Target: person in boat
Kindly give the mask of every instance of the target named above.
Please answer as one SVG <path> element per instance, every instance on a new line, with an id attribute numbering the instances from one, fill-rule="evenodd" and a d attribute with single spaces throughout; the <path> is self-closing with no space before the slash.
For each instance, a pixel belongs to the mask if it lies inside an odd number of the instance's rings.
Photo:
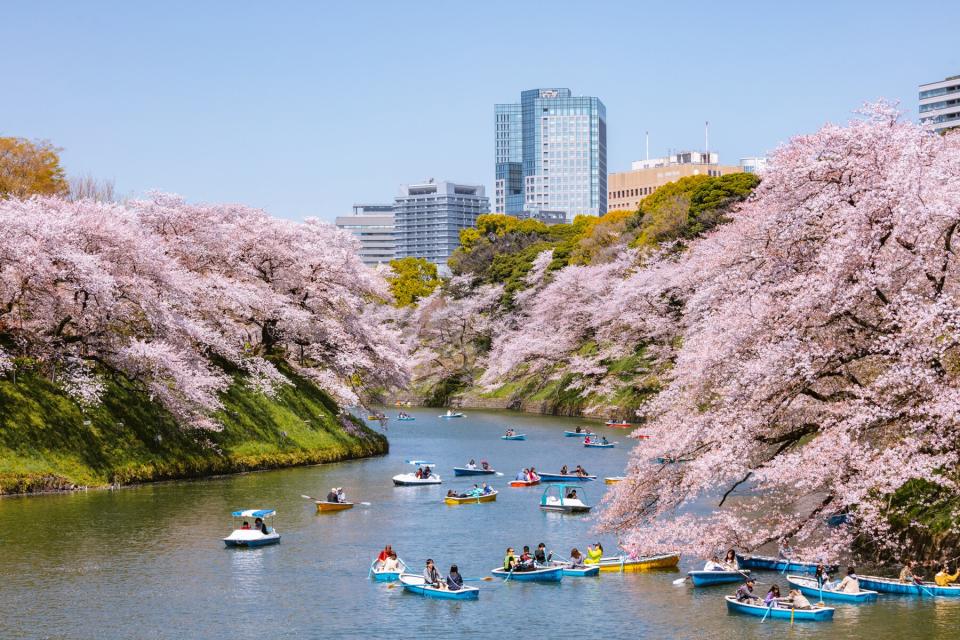
<path id="1" fill-rule="evenodd" d="M 570 564 L 571 568 L 580 568 L 586 565 L 583 556 L 577 548 L 573 548 L 570 552 Z"/>
<path id="2" fill-rule="evenodd" d="M 576 489 L 571 489 L 567 495 L 566 494 L 566 499 L 577 499 L 578 495 L 577 497 Z"/>
<path id="3" fill-rule="evenodd" d="M 477 467 L 475 461 L 472 459 L 467 463 L 466 468 L 474 471 Z"/>
<path id="4" fill-rule="evenodd" d="M 490 471 L 490 466 L 488 461 L 482 459 L 480 464 L 483 471 Z"/>
<path id="5" fill-rule="evenodd" d="M 954 584 L 960 577 L 960 569 L 958 569 L 956 573 L 950 575 L 948 565 L 944 564 L 941 568 L 939 572 L 935 574 L 934 579 L 937 586 L 945 587 Z"/>
<path id="6" fill-rule="evenodd" d="M 740 567 L 736 557 L 736 552 L 731 547 L 726 553 L 722 564 L 723 566 L 723 570 L 732 571 L 739 571 Z"/>
<path id="7" fill-rule="evenodd" d="M 584 444 L 591 444 L 592 442 L 591 438 L 590 436 L 586 436 L 584 439 Z"/>
<path id="8" fill-rule="evenodd" d="M 345 494 L 345 493 L 342 487 L 338 487 L 336 492 L 337 498 L 337 502 L 342 503 L 346 503 L 347 501 Z"/>
<path id="9" fill-rule="evenodd" d="M 855 568 L 852 566 L 848 566 L 847 570 L 847 574 L 839 584 L 835 587 L 835 591 L 847 593 L 860 593 L 859 579 L 855 572 Z"/>
<path id="10" fill-rule="evenodd" d="M 425 583 L 434 587 L 440 587 L 441 581 L 441 577 L 434 564 L 433 559 L 427 559 L 425 569 L 423 573 L 425 579 Z"/>
<path id="11" fill-rule="evenodd" d="M 383 563 L 389 558 L 391 554 L 393 554 L 392 546 L 388 544 L 384 548 L 378 555 L 377 559 L 378 563 Z"/>
<path id="12" fill-rule="evenodd" d="M 781 593 L 778 584 L 773 584 L 767 593 L 765 597 L 763 602 L 765 606 L 770 607 L 776 605 L 778 601 L 781 597 Z"/>
<path id="13" fill-rule="evenodd" d="M 560 473 L 560 475 L 568 475 L 568 469 L 567 465 L 563 465 L 561 468 Z"/>
<path id="14" fill-rule="evenodd" d="M 606 437 L 606 436 L 602 436 L 601 440 L 601 444 L 606 445 L 610 443 Z"/>
<path id="15" fill-rule="evenodd" d="M 790 608 L 801 610 L 809 610 L 814 608 L 806 597 L 797 589 L 791 589 L 787 600 L 784 604 L 789 605 Z"/>
<path id="16" fill-rule="evenodd" d="M 336 488 L 331 488 L 326 497 L 326 501 L 332 503 L 338 503 L 338 494 Z"/>
<path id="17" fill-rule="evenodd" d="M 542 565 L 547 565 L 552 558 L 552 552 L 548 553 L 545 547 L 545 544 L 541 542 L 534 553 L 534 559 L 537 564 Z"/>
<path id="18" fill-rule="evenodd" d="M 752 578 L 748 578 L 743 585 L 738 588 L 735 595 L 737 602 L 740 602 L 753 604 L 759 602 L 759 598 L 754 595 L 753 591 L 755 582 Z"/>
<path id="19" fill-rule="evenodd" d="M 423 476 L 423 471 L 422 469 L 419 465 L 415 473 L 415 477 L 420 480 Z"/>
<path id="20" fill-rule="evenodd" d="M 250 530 L 251 528 L 249 522 L 245 521 L 243 521 L 241 528 L 243 530 Z"/>
<path id="21" fill-rule="evenodd" d="M 527 481 L 529 472 L 525 467 L 524 469 L 516 474 L 515 480 L 520 481 Z"/>
<path id="22" fill-rule="evenodd" d="M 458 566 L 454 564 L 455 565 L 451 565 L 449 573 L 446 579 L 446 585 L 448 590 L 453 591 L 459 591 L 463 586 L 463 579 L 458 570 Z"/>
<path id="23" fill-rule="evenodd" d="M 539 481 L 540 478 L 536 471 L 534 467 L 529 468 L 528 476 L 528 480 L 532 482 L 535 481 Z"/>
<path id="24" fill-rule="evenodd" d="M 724 565 L 720 561 L 718 556 L 714 555 L 712 558 L 705 563 L 703 571 L 724 571 L 725 569 Z"/>
<path id="25" fill-rule="evenodd" d="M 384 561 L 381 566 L 381 571 L 391 573 L 400 572 L 401 568 L 397 553 L 392 552 Z"/>
<path id="26" fill-rule="evenodd" d="M 519 564 L 517 559 L 513 548 L 508 547 L 506 550 L 504 560 L 503 567 L 505 571 L 513 571 L 517 570 Z"/>
<path id="27" fill-rule="evenodd" d="M 430 477 L 431 471 L 429 466 L 425 466 L 423 470 L 421 478 L 423 479 L 427 479 Z"/>
<path id="28" fill-rule="evenodd" d="M 815 577 L 818 583 L 818 587 L 822 588 L 825 583 L 829 581 L 829 576 L 825 566 L 823 562 L 818 562 L 815 571 Z"/>
<path id="29" fill-rule="evenodd" d="M 511 428 L 508 428 L 505 433 L 505 436 L 510 437 L 514 436 L 515 435 L 515 431 Z"/>
<path id="30" fill-rule="evenodd" d="M 584 477 L 588 475 L 587 471 L 581 465 L 577 465 L 575 472 L 578 477 Z"/>
<path id="31" fill-rule="evenodd" d="M 588 545 L 587 552 L 587 556 L 583 563 L 587 564 L 599 564 L 603 554 L 603 549 L 601 544 L 598 541 L 595 546 Z"/>
<path id="32" fill-rule="evenodd" d="M 578 434 L 583 432 L 583 430 L 581 426 L 577 426 L 575 430 L 575 433 L 579 433 Z"/>
<path id="33" fill-rule="evenodd" d="M 446 497 L 460 497 L 453 489 L 449 489 L 446 495 Z"/>
<path id="34" fill-rule="evenodd" d="M 536 569 L 533 556 L 530 553 L 529 545 L 524 545 L 522 554 L 519 559 L 519 563 L 518 570 L 523 571 L 527 571 Z"/>
<path id="35" fill-rule="evenodd" d="M 492 489 L 485 481 L 482 485 L 482 494 L 485 495 L 492 493 Z"/>
<path id="36" fill-rule="evenodd" d="M 915 573 L 916 561 L 908 561 L 901 570 L 899 577 L 900 582 L 907 583 L 922 583 L 922 575 Z"/>
<path id="37" fill-rule="evenodd" d="M 267 535 L 269 532 L 269 530 L 262 518 L 258 517 L 255 519 L 254 528 L 255 528 L 260 530 L 262 534 Z"/>

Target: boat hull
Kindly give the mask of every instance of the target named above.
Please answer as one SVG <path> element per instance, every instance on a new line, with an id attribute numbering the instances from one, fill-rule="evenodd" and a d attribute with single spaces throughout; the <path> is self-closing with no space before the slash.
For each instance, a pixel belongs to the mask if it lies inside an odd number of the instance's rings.
<path id="1" fill-rule="evenodd" d="M 465 586 L 459 590 L 453 591 L 426 586 L 422 576 L 407 574 L 401 574 L 399 579 L 404 589 L 409 592 L 429 598 L 455 600 L 476 600 L 479 596 L 479 589 L 475 587 Z"/>
<path id="2" fill-rule="evenodd" d="M 615 443 L 610 443 L 606 444 L 600 443 L 584 443 L 584 447 L 589 448 L 598 448 L 607 449 L 615 447 Z"/>
<path id="3" fill-rule="evenodd" d="M 817 563 L 791 561 L 784 559 L 765 556 L 743 556 L 737 555 L 738 564 L 745 569 L 755 569 L 797 573 L 816 573 Z M 837 565 L 825 565 L 829 573 L 834 573 L 837 571 Z"/>
<path id="4" fill-rule="evenodd" d="M 417 418 L 409 417 L 399 417 L 394 420 L 401 421 L 415 421 L 416 419 Z"/>
<path id="5" fill-rule="evenodd" d="M 460 418 L 465 417 L 465 414 L 459 413 L 457 414 L 449 414 L 451 415 L 443 414 L 438 416 L 439 418 L 446 419 Z"/>
<path id="6" fill-rule="evenodd" d="M 479 469 L 471 469 L 458 467 L 454 467 L 455 476 L 468 476 L 489 475 L 493 475 L 497 472 L 492 469 L 487 470 Z"/>
<path id="7" fill-rule="evenodd" d="M 572 568 L 567 566 L 558 565 L 563 569 L 563 575 L 570 577 L 591 577 L 599 575 L 600 571 L 598 566 Z"/>
<path id="8" fill-rule="evenodd" d="M 878 592 L 870 590 L 862 590 L 857 593 L 851 593 L 828 590 L 821 590 L 818 586 L 815 578 L 787 575 L 787 581 L 790 586 L 799 590 L 805 595 L 815 598 L 840 602 L 855 603 L 861 603 L 875 601 L 878 597 Z"/>
<path id="9" fill-rule="evenodd" d="M 323 501 L 315 501 L 316 507 L 318 513 L 329 513 L 347 510 L 353 508 L 354 504 L 349 502 L 341 503 L 335 503 Z"/>
<path id="10" fill-rule="evenodd" d="M 674 568 L 678 566 L 680 559 L 680 553 L 672 553 L 670 554 L 662 554 L 655 556 L 648 556 L 635 559 L 631 559 L 623 557 L 604 557 L 600 559 L 599 566 L 601 572 L 640 572 L 644 571 Z"/>
<path id="11" fill-rule="evenodd" d="M 250 535 L 237 536 L 238 531 L 236 531 L 228 537 L 223 539 L 225 546 L 232 548 L 254 548 L 280 543 L 281 536 L 274 532 L 264 535 L 255 530 L 243 530 L 243 533 Z"/>
<path id="12" fill-rule="evenodd" d="M 512 436 L 501 436 L 501 440 L 506 440 L 521 441 L 526 440 L 526 434 L 519 434 Z"/>
<path id="13" fill-rule="evenodd" d="M 922 586 L 912 583 L 901 583 L 897 579 L 872 576 L 858 576 L 861 587 L 883 593 L 921 597 L 937 596 L 942 597 L 960 597 L 960 586 L 939 587 L 934 583 L 925 582 Z"/>
<path id="14" fill-rule="evenodd" d="M 596 480 L 597 476 L 593 476 L 589 475 L 585 476 L 570 475 L 566 475 L 546 473 L 539 473 L 538 471 L 541 481 L 550 482 L 587 482 Z"/>
<path id="15" fill-rule="evenodd" d="M 445 499 L 445 503 L 449 505 L 474 504 L 483 503 L 487 503 L 496 501 L 497 491 L 494 491 L 488 494 L 475 497 L 462 497 L 464 498 L 448 496 Z"/>
<path id="16" fill-rule="evenodd" d="M 834 609 L 830 607 L 820 607 L 808 610 L 794 609 L 775 607 L 767 607 L 761 604 L 755 605 L 737 602 L 734 596 L 725 596 L 729 611 L 753 616 L 800 621 L 827 621 L 833 618 Z"/>
<path id="17" fill-rule="evenodd" d="M 372 571 L 371 576 L 374 581 L 383 582 L 393 582 L 397 580 L 401 574 L 398 572 L 384 572 Z"/>
<path id="18" fill-rule="evenodd" d="M 510 481 L 509 486 L 514 487 L 525 487 L 534 486 L 540 484 L 540 480 L 528 481 L 512 480 L 514 481 Z"/>
<path id="19" fill-rule="evenodd" d="M 562 567 L 553 567 L 551 568 L 545 568 L 528 571 L 516 571 L 510 572 L 500 568 L 492 569 L 491 574 L 498 577 L 515 581 L 548 582 L 560 582 L 564 575 Z"/>
<path id="20" fill-rule="evenodd" d="M 564 434 L 565 437 L 591 437 L 599 435 L 595 433 L 581 432 L 580 433 L 573 431 L 565 431 Z"/>
<path id="21" fill-rule="evenodd" d="M 749 569 L 742 572 L 736 571 L 690 571 L 688 574 L 694 587 L 700 587 L 739 582 L 745 580 L 745 574 L 749 575 Z"/>

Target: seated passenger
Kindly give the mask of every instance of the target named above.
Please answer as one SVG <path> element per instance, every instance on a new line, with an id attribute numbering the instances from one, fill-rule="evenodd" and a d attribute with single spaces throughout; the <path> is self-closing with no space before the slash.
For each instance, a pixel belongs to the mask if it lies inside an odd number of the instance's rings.
<path id="1" fill-rule="evenodd" d="M 396 572 L 400 572 L 401 568 L 398 558 L 396 553 L 391 553 L 383 563 L 381 566 L 382 571 L 391 573 Z"/>
<path id="2" fill-rule="evenodd" d="M 718 555 L 714 555 L 711 559 L 706 562 L 704 566 L 703 571 L 724 571 L 724 566 L 720 562 Z"/>
<path id="3" fill-rule="evenodd" d="M 467 469 L 474 470 L 477 468 L 474 460 L 472 458 L 466 466 Z"/>
<path id="4" fill-rule="evenodd" d="M 738 588 L 735 595 L 737 602 L 755 604 L 759 602 L 759 599 L 753 593 L 753 589 L 755 582 L 752 578 L 748 578 L 743 585 Z"/>
<path id="5" fill-rule="evenodd" d="M 835 588 L 836 591 L 848 593 L 859 593 L 860 591 L 859 580 L 855 572 L 855 568 L 853 566 L 849 566 L 847 570 L 847 574 L 841 582 Z"/>
<path id="6" fill-rule="evenodd" d="M 570 564 L 571 568 L 580 568 L 585 565 L 584 558 L 577 548 L 572 548 L 570 554 Z"/>
<path id="7" fill-rule="evenodd" d="M 327 502 L 336 503 L 338 502 L 338 496 L 336 488 L 331 488 L 330 492 L 327 495 L 326 500 Z"/>
<path id="8" fill-rule="evenodd" d="M 764 599 L 764 605 L 769 607 L 776 605 L 781 595 L 778 584 L 774 584 L 768 591 Z"/>
<path id="9" fill-rule="evenodd" d="M 457 565 L 452 565 L 446 581 L 447 588 L 451 591 L 457 591 L 463 588 L 463 578 L 459 573 Z"/>
<path id="10" fill-rule="evenodd" d="M 481 462 L 481 468 L 486 471 L 490 471 L 490 466 L 488 462 L 489 461 L 483 460 Z"/>
<path id="11" fill-rule="evenodd" d="M 792 608 L 800 610 L 808 610 L 813 608 L 808 599 L 797 589 L 794 589 L 789 592 L 789 603 Z"/>
<path id="12" fill-rule="evenodd" d="M 263 535 L 267 535 L 269 532 L 269 530 L 262 518 L 255 518 L 254 528 L 259 529 Z"/>
<path id="13" fill-rule="evenodd" d="M 945 587 L 957 582 L 958 578 L 960 578 L 960 569 L 958 569 L 956 573 L 950 575 L 948 565 L 943 565 L 940 571 L 935 575 L 934 580 L 937 586 Z"/>
<path id="14" fill-rule="evenodd" d="M 515 480 L 520 481 L 527 481 L 528 479 L 528 473 L 529 473 L 527 469 L 523 469 L 522 471 L 518 472 L 517 477 L 516 475 Z"/>
<path id="15" fill-rule="evenodd" d="M 575 489 L 571 489 L 566 496 L 566 499 L 577 499 L 577 494 Z"/>
<path id="16" fill-rule="evenodd" d="M 542 565 L 547 565 L 552 557 L 552 552 L 548 554 L 545 547 L 545 544 L 541 542 L 538 546 L 534 553 L 534 559 L 537 564 Z"/>
<path id="17" fill-rule="evenodd" d="M 245 530 L 249 530 L 251 528 L 249 522 L 245 521 L 243 521 L 241 528 L 241 529 Z"/>

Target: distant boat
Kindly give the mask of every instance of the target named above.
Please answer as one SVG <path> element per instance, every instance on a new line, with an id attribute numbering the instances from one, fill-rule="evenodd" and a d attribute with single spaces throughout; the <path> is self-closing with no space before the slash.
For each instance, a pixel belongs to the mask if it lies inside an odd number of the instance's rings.
<path id="1" fill-rule="evenodd" d="M 407 473 L 405 474 L 399 474 L 391 478 L 395 486 L 410 486 L 433 485 L 437 485 L 443 483 L 439 476 L 432 473 L 428 478 L 418 478 L 415 473 Z"/>
<path id="2" fill-rule="evenodd" d="M 476 496 L 467 496 L 463 497 L 453 496 L 445 496 L 445 503 L 449 505 L 472 504 L 476 504 L 496 501 L 498 491 L 494 490 L 492 492 Z"/>
<path id="3" fill-rule="evenodd" d="M 695 570 L 687 573 L 694 587 L 709 586 L 743 581 L 750 575 L 750 570 L 739 571 L 719 570 Z"/>
<path id="4" fill-rule="evenodd" d="M 798 589 L 807 596 L 820 598 L 822 600 L 832 600 L 843 602 L 860 603 L 874 601 L 878 599 L 878 591 L 862 589 L 857 593 L 853 593 L 820 588 L 816 578 L 801 576 L 787 575 L 786 580 L 791 587 Z"/>
<path id="5" fill-rule="evenodd" d="M 595 433 L 584 431 L 578 432 L 574 431 L 564 431 L 564 437 L 592 437 L 598 435 Z"/>
<path id="6" fill-rule="evenodd" d="M 628 428 L 632 426 L 632 424 L 627 422 L 611 421 L 606 421 L 605 424 L 607 427 L 616 428 Z"/>
<path id="7" fill-rule="evenodd" d="M 437 417 L 441 418 L 460 418 L 466 415 L 461 412 L 455 412 L 448 410 L 446 414 L 442 414 Z"/>
<path id="8" fill-rule="evenodd" d="M 381 582 L 391 582 L 397 580 L 401 574 L 405 571 L 407 567 L 404 561 L 398 558 L 399 567 L 400 571 L 384 571 L 377 568 L 379 561 L 375 559 L 371 564 L 369 575 L 373 580 Z"/>
<path id="9" fill-rule="evenodd" d="M 319 512 L 327 513 L 346 510 L 353 508 L 354 503 L 348 502 L 332 502 L 315 500 L 315 502 L 318 514 Z"/>
<path id="10" fill-rule="evenodd" d="M 795 609 L 787 607 L 774 606 L 770 607 L 762 604 L 754 604 L 746 602 L 738 602 L 735 596 L 729 596 L 725 597 L 729 611 L 761 617 L 767 617 L 777 619 L 787 619 L 801 621 L 824 621 L 832 619 L 835 609 L 831 607 L 818 607 L 811 609 Z"/>
<path id="11" fill-rule="evenodd" d="M 584 475 L 582 476 L 574 474 L 558 474 L 538 472 L 541 480 L 547 482 L 586 482 L 596 480 L 598 476 L 592 475 Z"/>
<path id="12" fill-rule="evenodd" d="M 788 560 L 788 559 L 765 556 L 752 555 L 748 556 L 742 556 L 738 554 L 737 557 L 738 564 L 743 568 L 748 569 L 758 569 L 782 572 L 788 572 L 815 573 L 817 566 L 817 562 L 808 562 Z M 838 569 L 838 565 L 833 564 L 824 566 L 829 573 L 835 573 Z"/>
<path id="13" fill-rule="evenodd" d="M 590 511 L 592 506 L 583 502 L 580 496 L 574 497 L 570 497 L 570 492 L 583 491 L 581 487 L 575 485 L 559 484 L 550 484 L 545 489 L 541 497 L 540 506 L 541 510 L 550 511 L 556 511 L 568 513 L 585 513 Z"/>
<path id="14" fill-rule="evenodd" d="M 407 591 L 430 598 L 463 600 L 474 599 L 478 599 L 479 595 L 479 589 L 475 587 L 465 585 L 456 591 L 452 591 L 448 589 L 442 589 L 428 585 L 423 575 L 403 573 L 399 577 L 400 582 Z"/>
<path id="15" fill-rule="evenodd" d="M 501 436 L 501 439 L 506 440 L 515 440 L 519 441 L 526 440 L 526 434 L 516 434 L 514 435 L 507 435 Z"/>
<path id="16" fill-rule="evenodd" d="M 529 480 L 513 480 L 508 483 L 512 487 L 525 487 L 534 486 L 540 484 L 540 478 L 531 481 Z"/>
<path id="17" fill-rule="evenodd" d="M 615 476 L 611 477 L 605 477 L 604 482 L 609 485 L 616 484 L 624 480 L 626 478 L 623 476 Z"/>
<path id="18" fill-rule="evenodd" d="M 395 419 L 398 421 L 415 421 L 416 419 L 415 417 L 411 416 L 399 416 Z"/>
<path id="19" fill-rule="evenodd" d="M 509 571 L 499 566 L 491 571 L 493 575 L 507 580 L 520 581 L 545 582 L 560 582 L 563 577 L 563 569 L 560 567 L 546 567 L 522 571 L 515 570 Z"/>
<path id="20" fill-rule="evenodd" d="M 904 583 L 895 578 L 857 575 L 861 588 L 866 588 L 882 593 L 924 597 L 934 596 L 951 597 L 955 598 L 960 597 L 960 585 L 940 587 L 934 582 L 925 582 L 921 584 L 913 583 Z"/>
<path id="21" fill-rule="evenodd" d="M 497 473 L 494 469 L 473 468 L 461 467 L 454 467 L 455 476 L 463 476 L 486 475 L 493 475 Z"/>
<path id="22" fill-rule="evenodd" d="M 268 528 L 265 535 L 260 528 L 241 528 L 237 527 L 228 537 L 222 539 L 227 547 L 259 547 L 279 543 L 281 537 L 274 528 Z M 272 517 L 276 514 L 275 510 L 269 509 L 235 511 L 231 514 L 235 521 L 241 519 L 248 522 L 257 518 L 264 520 Z"/>
<path id="23" fill-rule="evenodd" d="M 599 562 L 601 572 L 635 572 L 662 569 L 668 569 L 676 567 L 680 560 L 680 553 L 666 553 L 656 555 L 633 558 L 622 556 L 602 557 Z"/>
<path id="24" fill-rule="evenodd" d="M 595 442 L 591 442 L 589 443 L 584 443 L 584 447 L 589 448 L 614 448 L 617 443 L 615 442 L 611 443 Z"/>

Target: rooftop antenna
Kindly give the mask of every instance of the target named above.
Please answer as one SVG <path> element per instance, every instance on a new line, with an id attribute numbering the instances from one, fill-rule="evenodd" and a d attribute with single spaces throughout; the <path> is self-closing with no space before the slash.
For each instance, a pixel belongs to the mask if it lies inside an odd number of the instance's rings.
<path id="1" fill-rule="evenodd" d="M 708 164 L 710 163 L 709 144 L 709 121 L 705 121 L 705 147 L 706 163 Z"/>
<path id="2" fill-rule="evenodd" d="M 649 161 L 649 131 L 645 131 L 646 139 L 646 153 L 645 151 L 646 158 L 645 156 L 646 161 Z"/>

